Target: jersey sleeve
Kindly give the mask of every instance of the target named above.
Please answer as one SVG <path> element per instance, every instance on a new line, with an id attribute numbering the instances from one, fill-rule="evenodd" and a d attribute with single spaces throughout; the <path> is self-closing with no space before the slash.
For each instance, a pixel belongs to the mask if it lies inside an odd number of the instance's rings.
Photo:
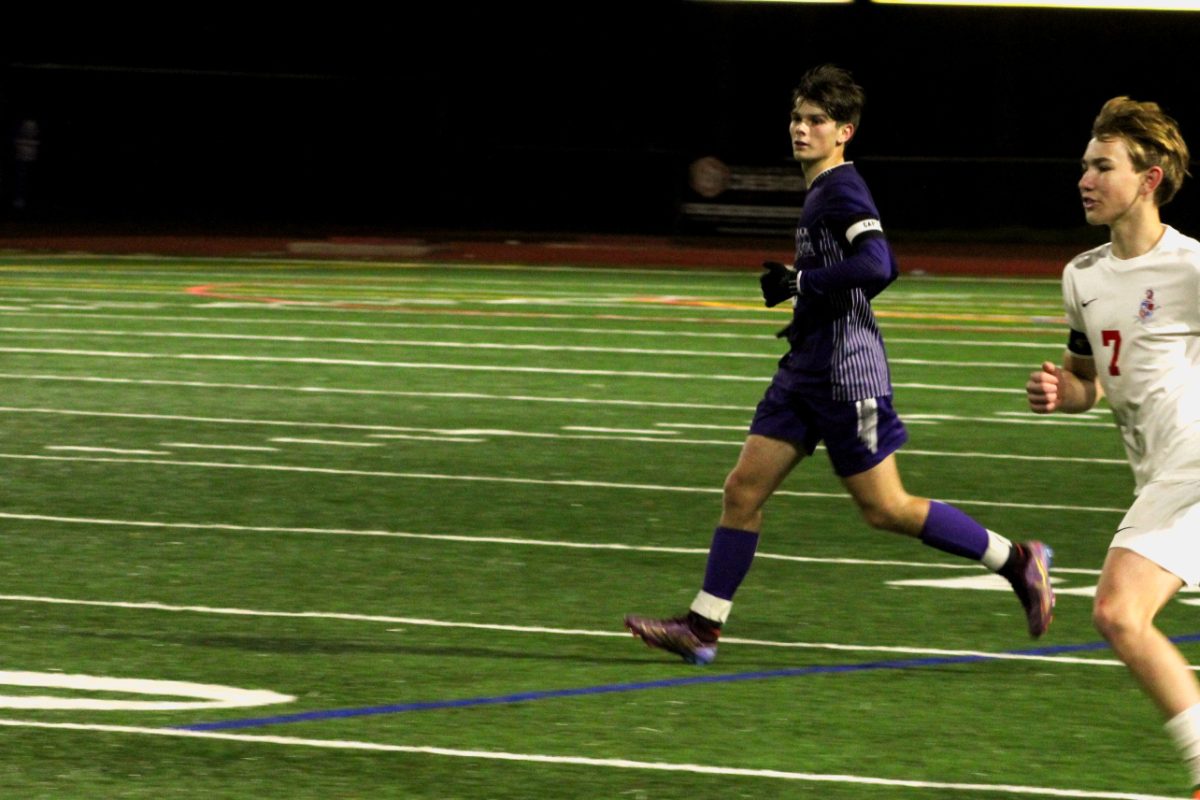
<path id="1" fill-rule="evenodd" d="M 869 210 L 858 210 L 842 215 L 828 217 L 826 223 L 828 231 L 837 238 L 844 257 L 842 261 L 821 269 L 802 271 L 798 285 L 800 293 L 806 296 L 820 296 L 856 288 L 864 288 L 874 294 L 896 277 L 897 270 L 894 258 L 877 215 Z"/>
<path id="2" fill-rule="evenodd" d="M 1070 264 L 1064 269 L 1062 284 L 1063 304 L 1066 318 L 1070 329 L 1066 348 L 1073 354 L 1082 357 L 1093 357 L 1093 350 L 1084 330 L 1086 330 L 1074 280 L 1074 270 Z"/>

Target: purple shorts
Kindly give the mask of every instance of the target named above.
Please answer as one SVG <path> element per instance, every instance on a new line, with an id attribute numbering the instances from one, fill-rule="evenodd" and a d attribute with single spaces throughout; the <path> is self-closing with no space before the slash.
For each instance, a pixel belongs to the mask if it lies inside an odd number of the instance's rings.
<path id="1" fill-rule="evenodd" d="M 841 477 L 848 477 L 871 469 L 901 447 L 908 439 L 907 432 L 893 408 L 890 395 L 855 401 L 838 401 L 792 392 L 772 384 L 758 405 L 749 433 L 787 441 L 796 445 L 808 455 L 812 455 L 818 443 L 824 441 L 834 472 Z"/>

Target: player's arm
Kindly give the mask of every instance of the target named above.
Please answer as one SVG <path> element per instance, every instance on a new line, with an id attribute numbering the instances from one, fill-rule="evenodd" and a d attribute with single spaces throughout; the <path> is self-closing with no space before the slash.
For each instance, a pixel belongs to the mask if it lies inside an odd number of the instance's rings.
<path id="1" fill-rule="evenodd" d="M 1080 332 L 1072 330 L 1070 339 L 1061 368 L 1048 361 L 1031 374 L 1026 386 L 1028 401 L 1032 412 L 1046 414 L 1057 411 L 1065 413 L 1079 413 L 1092 409 L 1104 393 L 1099 382 L 1095 362 L 1085 336 Z"/>
<path id="2" fill-rule="evenodd" d="M 841 233 L 841 244 L 846 256 L 842 261 L 820 269 L 800 271 L 797 284 L 801 296 L 819 297 L 856 288 L 873 289 L 872 296 L 894 278 L 894 263 L 888 243 L 878 219 L 873 213 L 860 213 L 829 222 L 830 231 Z"/>

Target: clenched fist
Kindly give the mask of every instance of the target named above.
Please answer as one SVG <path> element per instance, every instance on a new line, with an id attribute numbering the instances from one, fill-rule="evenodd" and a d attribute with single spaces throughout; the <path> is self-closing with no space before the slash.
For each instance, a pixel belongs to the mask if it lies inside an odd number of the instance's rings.
<path id="1" fill-rule="evenodd" d="M 1060 401 L 1061 377 L 1061 368 L 1050 361 L 1045 361 L 1039 370 L 1032 372 L 1026 385 L 1027 397 L 1031 410 L 1036 413 L 1047 414 L 1059 409 Z"/>

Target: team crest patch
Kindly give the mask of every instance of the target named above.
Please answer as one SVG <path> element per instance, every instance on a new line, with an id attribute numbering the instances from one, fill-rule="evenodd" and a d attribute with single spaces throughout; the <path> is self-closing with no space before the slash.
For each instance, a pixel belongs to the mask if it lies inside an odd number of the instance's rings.
<path id="1" fill-rule="evenodd" d="M 796 230 L 796 253 L 797 257 L 812 257 L 817 255 L 811 241 L 809 230 L 805 227 L 798 227 Z"/>
<path id="2" fill-rule="evenodd" d="M 1141 322 L 1149 322 L 1159 308 L 1159 305 L 1154 301 L 1154 289 L 1147 289 L 1144 297 L 1141 301 L 1139 306 L 1138 317 Z"/>

